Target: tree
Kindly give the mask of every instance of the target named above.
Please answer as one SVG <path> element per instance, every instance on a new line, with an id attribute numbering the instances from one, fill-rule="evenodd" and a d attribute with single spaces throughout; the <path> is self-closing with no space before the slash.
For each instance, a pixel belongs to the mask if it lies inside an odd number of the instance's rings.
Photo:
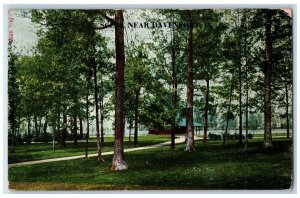
<path id="1" fill-rule="evenodd" d="M 186 29 L 175 25 L 177 21 L 183 20 L 184 22 L 186 19 L 186 15 L 185 11 L 179 10 L 163 10 L 160 9 L 150 12 L 156 15 L 151 17 L 147 16 L 147 21 L 155 21 L 163 19 L 163 20 L 174 24 L 166 29 L 153 29 L 152 34 L 153 42 L 151 43 L 150 48 L 155 54 L 155 58 L 151 60 L 153 67 L 157 72 L 153 75 L 156 80 L 162 82 L 164 86 L 171 91 L 164 91 L 165 95 L 169 92 L 162 101 L 169 100 L 169 103 L 173 106 L 169 106 L 169 104 L 163 104 L 168 106 L 166 109 L 168 112 L 163 113 L 168 115 L 172 117 L 166 118 L 161 120 L 161 126 L 166 120 L 170 120 L 168 126 L 165 127 L 170 127 L 171 139 L 171 151 L 175 150 L 175 134 L 178 128 L 178 119 L 182 112 L 181 98 L 180 97 L 181 89 L 180 84 L 184 84 L 186 80 L 186 71 L 185 73 L 187 62 L 183 59 L 187 58 L 187 47 L 185 44 L 187 40 L 186 35 Z M 164 111 L 160 111 L 161 113 Z"/>
<path id="2" fill-rule="evenodd" d="M 8 58 L 8 103 L 9 107 L 8 112 L 8 119 L 10 127 L 11 142 L 11 151 L 14 152 L 15 150 L 16 134 L 16 130 L 18 127 L 18 120 L 18 110 L 20 99 L 19 85 L 16 79 L 16 73 L 17 71 L 16 66 L 17 56 L 12 50 L 12 42 L 9 42 L 9 46 L 8 53 L 9 57 Z"/>
<path id="3" fill-rule="evenodd" d="M 273 104 L 277 106 L 277 113 L 282 114 L 283 117 L 285 117 L 285 123 L 287 138 L 289 138 L 290 130 L 290 119 L 291 115 L 290 110 L 292 93 L 291 95 L 292 85 L 292 37 L 291 39 L 292 31 L 292 22 L 291 18 L 288 14 L 281 10 L 274 11 L 273 24 L 272 34 L 273 38 L 273 65 L 274 69 L 272 71 L 272 86 L 274 87 L 272 91 L 272 98 L 276 98 L 273 100 Z M 278 110 L 284 108 L 284 113 L 279 112 Z"/>
<path id="4" fill-rule="evenodd" d="M 203 112 L 204 124 L 204 134 L 203 141 L 205 144 L 207 140 L 208 120 L 208 112 L 213 113 L 211 102 L 209 101 L 213 99 L 211 94 L 210 85 L 210 81 L 214 82 L 218 77 L 219 69 L 219 65 L 223 62 L 222 53 L 222 41 L 221 39 L 226 27 L 221 21 L 222 14 L 210 9 L 195 11 L 196 16 L 194 16 L 194 20 L 200 21 L 205 24 L 205 27 L 195 28 L 194 32 L 195 36 L 194 43 L 195 48 L 194 52 L 195 66 L 195 79 L 200 80 L 204 80 L 206 85 L 205 86 L 205 100 L 204 108 L 202 107 L 200 111 Z"/>
<path id="5" fill-rule="evenodd" d="M 141 98 L 143 93 L 151 89 L 151 85 L 153 80 L 148 66 L 147 55 L 148 54 L 147 50 L 147 44 L 142 42 L 139 46 L 135 45 L 133 40 L 129 45 L 127 52 L 127 59 L 125 73 L 125 82 L 126 86 L 125 90 L 126 98 L 126 103 L 128 113 L 134 113 L 134 145 L 137 146 L 138 140 L 138 128 L 139 118 L 140 104 L 143 99 Z M 134 110 L 130 110 L 133 106 Z M 129 119 L 130 121 L 130 115 L 128 115 Z"/>
<path id="6" fill-rule="evenodd" d="M 187 138 L 185 151 L 187 152 L 191 152 L 195 150 L 194 145 L 194 141 L 193 120 L 193 93 L 194 89 L 193 82 L 193 35 L 193 22 L 192 11 L 187 11 L 188 19 L 188 20 L 190 24 L 189 30 L 188 47 L 188 69 L 187 90 L 187 98 L 186 119 L 187 127 L 186 136 Z"/>
<path id="7" fill-rule="evenodd" d="M 266 61 L 263 68 L 264 78 L 264 92 L 265 90 L 264 99 L 264 147 L 271 147 L 272 145 L 272 129 L 271 122 L 272 118 L 271 113 L 271 83 L 272 73 L 273 55 L 272 34 L 272 24 L 273 10 L 269 9 L 265 10 L 266 14 L 265 35 L 265 41 L 266 57 Z"/>
<path id="8" fill-rule="evenodd" d="M 123 15 L 123 10 L 115 10 L 115 21 L 114 19 L 115 26 L 115 35 L 116 57 L 116 92 L 115 115 L 115 134 L 114 153 L 111 167 L 110 168 L 111 171 L 119 171 L 127 169 L 127 166 L 124 160 L 124 148 L 123 144 L 124 128 L 124 124 L 123 120 L 124 116 L 124 74 L 125 63 L 124 44 L 124 28 L 123 24 L 124 20 Z"/>

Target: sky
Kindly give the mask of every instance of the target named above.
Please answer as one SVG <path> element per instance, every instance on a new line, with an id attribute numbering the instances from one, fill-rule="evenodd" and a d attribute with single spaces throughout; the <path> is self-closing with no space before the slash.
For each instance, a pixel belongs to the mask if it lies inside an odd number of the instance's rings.
<path id="1" fill-rule="evenodd" d="M 9 10 L 9 17 L 14 19 L 13 20 L 11 28 L 9 26 L 9 30 L 11 29 L 13 32 L 13 45 L 16 46 L 17 51 L 23 54 L 31 54 L 30 49 L 36 45 L 38 41 L 38 38 L 36 34 L 36 30 L 37 30 L 34 25 L 31 21 L 29 17 L 28 10 Z"/>
<path id="2" fill-rule="evenodd" d="M 13 44 L 16 48 L 15 47 L 16 51 L 22 54 L 27 55 L 31 55 L 30 50 L 36 45 L 38 41 L 38 37 L 36 34 L 37 30 L 37 26 L 31 22 L 29 10 L 13 9 L 9 11 L 8 17 L 13 18 L 13 21 L 11 25 L 8 29 L 13 31 Z M 125 33 L 125 45 L 127 41 L 139 39 L 146 41 L 148 40 L 151 33 L 151 29 L 130 28 L 126 28 Z M 142 10 L 130 9 L 126 10 L 124 20 L 125 24 L 128 24 L 130 22 L 144 22 L 145 20 L 140 17 Z M 114 38 L 114 28 L 110 28 L 103 30 L 101 30 L 104 35 L 111 38 Z M 114 49 L 114 40 L 110 39 L 109 47 Z M 148 12 L 150 11 L 145 11 Z"/>

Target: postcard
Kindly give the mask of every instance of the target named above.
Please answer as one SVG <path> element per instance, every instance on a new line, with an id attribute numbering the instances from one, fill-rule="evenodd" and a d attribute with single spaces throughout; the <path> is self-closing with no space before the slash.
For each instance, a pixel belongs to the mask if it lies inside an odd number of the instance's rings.
<path id="1" fill-rule="evenodd" d="M 294 187 L 293 96 L 293 8 L 234 8 L 161 9 L 44 9 L 9 9 L 6 27 L 7 37 L 7 55 L 8 127 L 6 145 L 8 164 L 8 188 L 11 192 L 38 191 L 153 190 L 198 190 L 277 190 L 292 191 Z"/>

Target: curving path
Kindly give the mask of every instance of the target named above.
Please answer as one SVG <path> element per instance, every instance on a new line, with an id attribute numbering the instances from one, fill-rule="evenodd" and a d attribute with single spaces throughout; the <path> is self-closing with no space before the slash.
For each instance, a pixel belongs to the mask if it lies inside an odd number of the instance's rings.
<path id="1" fill-rule="evenodd" d="M 85 158 L 85 155 L 78 155 L 80 156 L 76 156 L 66 157 L 56 158 L 41 160 L 32 161 L 16 163 L 12 164 L 8 164 L 8 168 L 21 166 L 28 165 L 39 164 L 43 163 L 60 161 L 76 159 Z M 170 145 L 172 141 L 168 141 L 168 142 L 161 143 L 153 145 L 141 147 L 126 149 L 125 148 L 124 152 L 130 152 L 134 151 L 151 149 L 163 146 Z M 175 144 L 183 143 L 185 140 L 185 136 L 177 136 L 179 137 L 175 139 Z M 113 151 L 108 151 L 110 152 L 103 152 L 102 155 L 112 155 L 113 153 Z M 97 156 L 97 152 L 96 154 L 89 154 L 88 157 L 95 157 Z M 195 140 L 201 139 L 199 137 L 195 136 Z"/>

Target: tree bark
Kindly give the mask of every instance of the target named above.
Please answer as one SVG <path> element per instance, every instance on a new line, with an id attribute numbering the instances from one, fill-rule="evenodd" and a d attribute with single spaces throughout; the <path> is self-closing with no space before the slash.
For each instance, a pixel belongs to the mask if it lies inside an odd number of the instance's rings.
<path id="1" fill-rule="evenodd" d="M 98 92 L 97 75 L 96 61 L 95 57 L 96 51 L 95 47 L 94 34 L 93 36 L 93 56 L 94 56 L 92 62 L 93 71 L 94 83 L 94 100 L 96 108 L 95 112 L 96 122 L 96 132 L 97 150 L 97 157 L 98 161 L 102 162 L 103 161 L 101 153 L 100 131 L 99 122 L 99 109 L 98 96 Z"/>
<path id="2" fill-rule="evenodd" d="M 289 104 L 288 89 L 288 85 L 286 81 L 285 85 L 285 89 L 286 103 L 286 119 L 287 135 L 287 139 L 289 139 Z"/>
<path id="3" fill-rule="evenodd" d="M 209 79 L 206 79 L 206 94 L 205 105 L 204 120 L 204 132 L 203 143 L 207 143 L 207 138 L 208 122 L 208 113 L 209 97 Z"/>
<path id="4" fill-rule="evenodd" d="M 266 62 L 264 65 L 264 86 L 265 90 L 264 99 L 264 144 L 263 142 L 264 147 L 272 147 L 272 143 L 271 112 L 271 85 L 272 65 L 272 20 L 273 10 L 269 9 L 266 10 L 266 15 L 267 19 L 265 29 L 266 27 L 266 36 L 265 40 L 266 52 Z"/>
<path id="5" fill-rule="evenodd" d="M 37 138 L 39 136 L 38 129 L 38 119 L 36 115 L 34 115 L 34 121 L 33 119 L 34 123 L 34 127 L 35 133 L 33 133 L 33 136 Z"/>
<path id="6" fill-rule="evenodd" d="M 82 117 L 79 117 L 80 131 L 80 139 L 84 138 L 83 137 L 83 121 Z"/>
<path id="7" fill-rule="evenodd" d="M 28 118 L 28 124 L 27 128 L 28 126 L 27 137 L 27 144 L 30 144 L 31 142 L 31 120 L 29 116 Z"/>
<path id="8" fill-rule="evenodd" d="M 100 105 L 100 115 L 101 129 L 100 127 L 101 131 L 101 144 L 105 143 L 104 142 L 104 129 L 103 125 L 104 121 L 104 115 L 103 110 L 104 106 L 103 103 L 103 99 L 101 96 Z"/>
<path id="9" fill-rule="evenodd" d="M 174 25 L 172 28 L 172 89 L 173 87 L 172 94 L 172 104 L 175 111 L 177 107 L 177 80 L 176 63 L 175 45 L 175 34 Z M 173 117 L 171 129 L 171 151 L 174 151 L 175 149 L 175 133 L 177 128 L 176 123 L 176 115 L 173 115 Z M 174 21 L 174 14 L 173 16 L 173 23 Z"/>
<path id="10" fill-rule="evenodd" d="M 244 51 L 245 63 L 246 73 L 245 71 L 246 79 L 245 77 L 246 84 L 246 88 L 245 86 L 246 92 L 246 98 L 245 115 L 245 131 L 246 129 L 245 138 L 245 149 L 247 152 L 248 146 L 248 117 L 249 99 L 249 89 L 248 72 L 249 74 L 248 67 L 248 56 L 247 51 L 248 53 L 247 46 L 247 36 L 246 38 L 247 27 L 246 29 L 247 18 L 244 25 Z"/>
<path id="11" fill-rule="evenodd" d="M 138 116 L 139 101 L 140 89 L 139 89 L 135 91 L 135 95 L 134 108 L 134 146 L 136 147 L 138 143 L 138 118 L 139 114 Z"/>
<path id="12" fill-rule="evenodd" d="M 13 123 L 12 127 L 11 143 L 12 144 L 11 147 L 11 152 L 15 152 L 15 129 L 13 127 L 15 127 Z"/>
<path id="13" fill-rule="evenodd" d="M 223 148 L 225 145 L 225 143 L 228 131 L 229 119 L 229 114 L 231 111 L 231 105 L 232 97 L 233 87 L 233 83 L 231 83 L 230 92 L 229 100 L 229 104 L 226 118 L 226 126 L 224 135 L 223 140 Z"/>
<path id="14" fill-rule="evenodd" d="M 67 115 L 65 112 L 63 115 L 63 125 L 64 123 L 62 134 L 61 145 L 62 147 L 66 147 L 66 143 L 67 129 Z"/>
<path id="15" fill-rule="evenodd" d="M 248 146 L 248 116 L 249 100 L 249 87 L 248 76 L 248 72 L 247 57 L 246 60 L 246 101 L 245 116 L 245 131 L 246 129 L 245 138 L 245 150 L 247 150 Z"/>
<path id="16" fill-rule="evenodd" d="M 239 62 L 239 144 L 241 147 L 242 143 L 242 126 L 243 128 L 242 124 L 243 126 L 242 119 L 242 78 L 241 73 L 242 73 L 241 69 L 242 65 L 241 67 L 241 62 Z"/>
<path id="17" fill-rule="evenodd" d="M 58 112 L 57 121 L 57 132 L 56 130 L 57 134 L 60 134 L 60 112 Z M 52 144 L 53 148 L 53 152 L 55 152 L 55 130 L 53 130 L 53 139 Z"/>
<path id="18" fill-rule="evenodd" d="M 41 134 L 42 122 L 42 117 L 39 118 L 38 130 L 38 134 Z"/>
<path id="19" fill-rule="evenodd" d="M 47 136 L 46 138 L 47 134 L 48 120 L 48 115 L 46 115 L 45 118 L 45 120 L 43 128 L 44 138 L 44 142 L 47 143 L 48 141 Z"/>
<path id="20" fill-rule="evenodd" d="M 119 171 L 127 169 L 127 166 L 124 160 L 124 150 L 123 141 L 124 133 L 123 135 L 124 129 L 123 123 L 124 111 L 124 70 L 125 66 L 124 43 L 124 31 L 123 22 L 124 22 L 122 10 L 115 10 L 115 35 L 116 57 L 116 92 L 115 115 L 115 134 L 114 153 L 111 167 L 110 168 L 111 171 Z"/>
<path id="21" fill-rule="evenodd" d="M 188 14 L 190 25 L 189 29 L 188 48 L 188 71 L 187 90 L 187 101 L 186 120 L 187 125 L 186 138 L 186 146 L 185 151 L 187 152 L 191 152 L 195 150 L 194 145 L 194 140 L 193 121 L 193 93 L 194 89 L 193 82 L 193 28 L 191 12 L 189 9 Z"/>
<path id="22" fill-rule="evenodd" d="M 78 146 L 78 142 L 77 129 L 77 117 L 76 114 L 73 118 L 74 123 L 73 124 L 73 139 L 75 147 L 77 144 Z"/>
<path id="23" fill-rule="evenodd" d="M 245 131 L 246 129 L 245 138 L 245 150 L 247 150 L 248 146 L 248 89 L 247 87 L 246 98 L 246 103 L 245 118 L 245 123 L 246 121 L 245 126 Z"/>
<path id="24" fill-rule="evenodd" d="M 132 120 L 129 120 L 130 124 L 129 122 L 129 142 L 131 142 L 131 136 L 132 124 Z"/>
<path id="25" fill-rule="evenodd" d="M 47 133 L 48 121 L 48 117 L 46 114 L 45 119 L 43 130 L 45 137 Z"/>
<path id="26" fill-rule="evenodd" d="M 87 93 L 86 100 L 86 126 L 87 124 L 86 130 L 86 134 L 85 139 L 86 137 L 85 151 L 85 155 L 87 159 L 88 156 L 88 147 L 89 131 L 89 126 L 90 128 L 89 121 L 89 98 L 88 100 L 89 93 Z"/>

